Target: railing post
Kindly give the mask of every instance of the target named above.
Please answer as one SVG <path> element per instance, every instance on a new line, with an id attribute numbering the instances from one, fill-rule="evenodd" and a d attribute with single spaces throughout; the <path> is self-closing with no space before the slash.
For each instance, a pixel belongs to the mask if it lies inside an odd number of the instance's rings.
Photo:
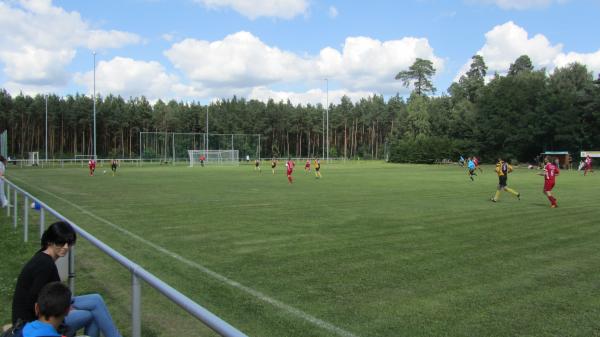
<path id="1" fill-rule="evenodd" d="M 72 294 L 75 296 L 75 246 L 71 246 L 69 251 L 68 258 L 68 284 Z"/>
<path id="2" fill-rule="evenodd" d="M 23 232 L 24 242 L 28 242 L 28 212 L 29 208 L 28 205 L 29 199 L 27 195 L 24 195 L 23 222 Z"/>
<path id="3" fill-rule="evenodd" d="M 139 278 L 132 272 L 132 324 L 132 337 L 141 337 L 141 284 Z"/>
<path id="4" fill-rule="evenodd" d="M 45 229 L 45 210 L 42 206 L 40 209 L 40 231 L 39 229 L 40 236 L 40 240 L 42 237 L 43 233 Z"/>
<path id="5" fill-rule="evenodd" d="M 6 193 L 8 205 L 11 205 L 11 200 L 10 195 L 11 189 L 9 184 L 7 183 L 3 184 L 6 185 Z M 6 217 L 10 217 L 10 207 L 7 206 L 6 209 Z M 2 192 L 4 192 L 3 190 Z"/>
<path id="6" fill-rule="evenodd" d="M 13 227 L 16 231 L 17 223 L 17 215 L 18 203 L 17 194 L 17 190 L 15 187 L 13 195 L 13 217 Z"/>

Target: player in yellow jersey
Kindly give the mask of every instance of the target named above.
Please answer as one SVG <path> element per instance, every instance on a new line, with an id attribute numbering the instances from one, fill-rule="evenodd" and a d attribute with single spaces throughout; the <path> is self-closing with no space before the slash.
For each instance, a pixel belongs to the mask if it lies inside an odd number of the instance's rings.
<path id="1" fill-rule="evenodd" d="M 511 165 L 499 158 L 495 169 L 499 179 L 499 183 L 495 194 L 491 201 L 496 202 L 499 200 L 500 192 L 503 190 L 508 192 L 514 195 L 520 200 L 520 193 L 512 189 L 507 187 L 507 182 L 508 174 L 512 172 L 513 169 Z"/>
<path id="2" fill-rule="evenodd" d="M 271 163 L 272 173 L 274 176 L 275 172 L 275 169 L 277 165 L 277 160 L 274 158 L 272 158 Z"/>
<path id="3" fill-rule="evenodd" d="M 315 174 L 316 178 L 321 178 L 320 168 L 321 168 L 320 162 L 318 158 L 314 160 Z"/>
<path id="4" fill-rule="evenodd" d="M 260 161 L 261 160 L 257 159 L 255 161 L 255 171 L 259 171 L 257 172 L 261 173 L 260 162 Z"/>

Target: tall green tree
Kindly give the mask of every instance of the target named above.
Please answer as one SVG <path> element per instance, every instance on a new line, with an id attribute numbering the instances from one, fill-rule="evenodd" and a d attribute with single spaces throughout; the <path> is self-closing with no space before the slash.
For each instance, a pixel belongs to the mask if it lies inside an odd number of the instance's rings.
<path id="1" fill-rule="evenodd" d="M 593 93 L 595 88 L 592 74 L 584 65 L 573 63 L 561 68 L 556 68 L 548 80 L 548 94 L 545 100 L 545 124 L 542 128 L 546 131 L 544 146 L 549 149 L 570 150 L 576 152 L 581 149 L 588 148 L 593 144 L 592 139 L 597 132 L 599 126 L 596 119 Z"/>
<path id="2" fill-rule="evenodd" d="M 485 86 L 485 77 L 487 73 L 487 67 L 482 56 L 480 55 L 474 55 L 469 69 L 466 74 L 461 76 L 458 82 L 452 85 L 449 90 L 455 99 L 465 98 L 474 103 L 478 97 L 480 90 Z"/>
<path id="3" fill-rule="evenodd" d="M 407 117 L 407 131 L 405 135 L 410 138 L 415 138 L 419 136 L 429 136 L 431 133 L 431 127 L 428 107 L 429 105 L 429 101 L 427 97 L 419 96 L 418 94 L 414 93 L 408 101 L 407 110 L 408 114 Z"/>
<path id="4" fill-rule="evenodd" d="M 529 73 L 527 72 L 532 72 L 534 68 L 531 60 L 528 55 L 523 55 L 521 56 L 515 60 L 515 62 L 510 65 L 508 74 L 512 76 L 517 75 L 524 72 Z"/>
<path id="5" fill-rule="evenodd" d="M 413 64 L 406 70 L 400 71 L 395 77 L 396 80 L 401 80 L 404 86 L 408 87 L 413 83 L 415 93 L 419 96 L 425 95 L 428 92 L 435 93 L 436 89 L 433 85 L 431 78 L 434 76 L 436 71 L 431 61 L 419 58 L 417 58 Z"/>

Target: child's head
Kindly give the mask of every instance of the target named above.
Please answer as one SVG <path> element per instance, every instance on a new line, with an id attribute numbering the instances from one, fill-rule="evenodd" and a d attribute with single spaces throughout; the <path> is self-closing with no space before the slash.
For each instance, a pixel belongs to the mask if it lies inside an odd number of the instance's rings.
<path id="1" fill-rule="evenodd" d="M 67 286 L 62 283 L 57 281 L 46 284 L 41 290 L 38 297 L 35 307 L 36 313 L 39 319 L 43 319 L 47 321 L 53 318 L 58 318 L 60 322 L 69 312 L 71 304 L 71 292 Z"/>

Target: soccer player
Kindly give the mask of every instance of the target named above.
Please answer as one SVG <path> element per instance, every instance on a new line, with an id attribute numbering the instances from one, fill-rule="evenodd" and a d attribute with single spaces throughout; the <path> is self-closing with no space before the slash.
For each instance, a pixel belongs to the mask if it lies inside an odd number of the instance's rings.
<path id="1" fill-rule="evenodd" d="M 201 166 L 202 167 L 204 167 L 204 163 L 205 159 L 206 159 L 204 155 L 201 155 L 199 158 Z"/>
<path id="2" fill-rule="evenodd" d="M 311 168 L 310 159 L 307 159 L 305 165 L 305 175 L 310 172 Z"/>
<path id="3" fill-rule="evenodd" d="M 507 182 L 508 174 L 512 172 L 513 169 L 512 166 L 507 163 L 500 158 L 499 157 L 496 167 L 496 173 L 498 174 L 499 182 L 496 193 L 495 194 L 491 201 L 496 202 L 499 200 L 500 192 L 503 190 L 508 192 L 516 196 L 520 201 L 520 193 L 512 189 L 507 187 Z"/>
<path id="4" fill-rule="evenodd" d="M 551 192 L 555 184 L 555 180 L 557 175 L 559 175 L 560 171 L 557 165 L 553 164 L 550 158 L 546 157 L 544 160 L 545 165 L 544 168 L 544 173 L 539 173 L 539 175 L 544 176 L 544 187 L 543 192 L 549 200 L 551 204 L 550 208 L 557 208 L 557 200 L 553 197 Z"/>
<path id="5" fill-rule="evenodd" d="M 88 162 L 88 167 L 90 172 L 90 176 L 93 176 L 94 174 L 95 169 L 96 165 L 96 161 L 94 159 L 90 159 Z"/>
<path id="6" fill-rule="evenodd" d="M 317 178 L 321 178 L 320 167 L 321 169 L 320 160 L 318 158 L 314 160 L 315 172 L 316 179 Z"/>
<path id="7" fill-rule="evenodd" d="M 292 175 L 295 164 L 291 159 L 292 158 L 288 158 L 288 160 L 286 163 L 287 175 L 288 183 L 291 184 L 292 184 L 293 180 Z"/>
<path id="8" fill-rule="evenodd" d="M 476 174 L 475 172 L 476 166 L 475 162 L 472 157 L 469 157 L 468 159 L 468 163 L 467 163 L 469 178 L 472 180 L 470 181 L 474 181 L 473 175 L 474 177 Z"/>
<path id="9" fill-rule="evenodd" d="M 272 173 L 274 176 L 275 172 L 275 169 L 277 165 L 277 162 L 275 158 L 272 158 L 271 163 Z"/>
<path id="10" fill-rule="evenodd" d="M 476 168 L 479 169 L 480 172 L 483 173 L 483 171 L 479 164 L 479 159 L 475 156 L 473 157 L 473 161 L 474 163 Z"/>
<path id="11" fill-rule="evenodd" d="M 584 176 L 588 174 L 587 173 L 588 171 L 593 172 L 592 165 L 592 159 L 589 154 L 586 157 L 585 161 L 585 165 Z"/>
<path id="12" fill-rule="evenodd" d="M 112 175 L 115 176 L 118 165 L 118 161 L 114 159 L 111 161 L 111 165 Z"/>
<path id="13" fill-rule="evenodd" d="M 7 161 L 1 154 L 0 156 L 0 205 L 2 208 L 10 206 L 7 199 L 5 194 L 4 183 L 4 177 Z"/>
<path id="14" fill-rule="evenodd" d="M 255 171 L 259 171 L 257 172 L 261 173 L 260 163 L 259 159 L 256 159 L 255 162 Z"/>

